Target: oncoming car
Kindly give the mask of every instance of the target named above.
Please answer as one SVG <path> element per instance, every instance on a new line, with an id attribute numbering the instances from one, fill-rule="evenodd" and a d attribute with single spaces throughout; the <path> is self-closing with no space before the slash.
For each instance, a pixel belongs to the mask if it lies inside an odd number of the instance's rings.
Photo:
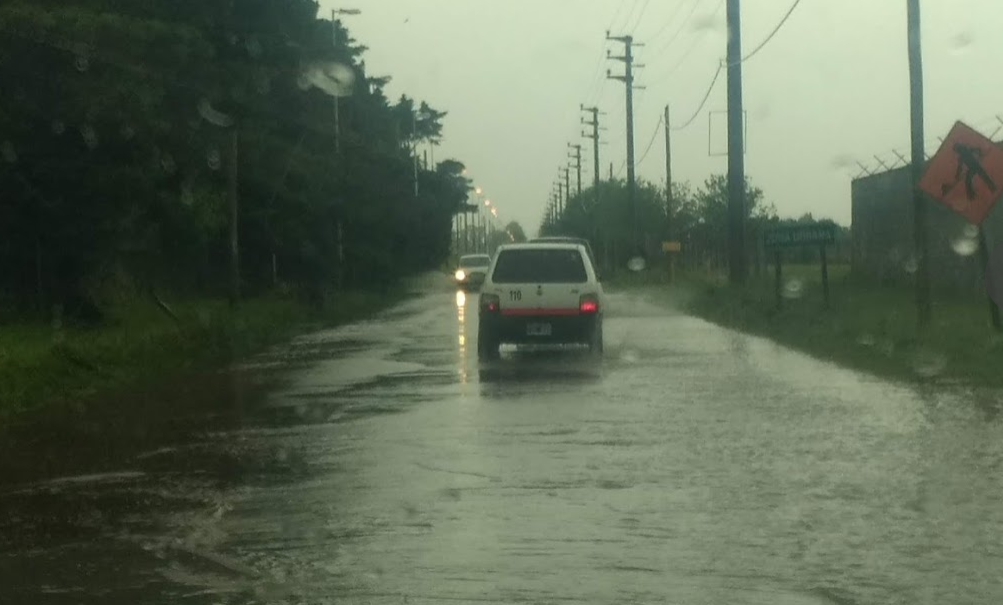
<path id="1" fill-rule="evenodd" d="M 479 287 L 484 280 L 486 272 L 491 262 L 491 256 L 487 254 L 472 254 L 461 256 L 454 277 L 458 287 L 466 289 L 466 288 Z"/>
<path id="2" fill-rule="evenodd" d="M 500 344 L 585 344 L 597 356 L 603 351 L 603 291 L 586 249 L 581 244 L 565 243 L 525 243 L 502 246 L 497 253 L 483 285 L 479 301 L 478 354 L 483 360 L 498 357 Z"/>

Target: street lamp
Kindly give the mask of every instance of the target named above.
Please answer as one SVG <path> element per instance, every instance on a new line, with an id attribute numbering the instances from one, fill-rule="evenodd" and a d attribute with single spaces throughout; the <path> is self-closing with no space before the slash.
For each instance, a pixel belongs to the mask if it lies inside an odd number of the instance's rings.
<path id="1" fill-rule="evenodd" d="M 333 46 L 337 47 L 337 30 L 335 26 L 337 19 L 337 15 L 357 15 L 361 14 L 361 10 L 357 9 L 332 9 L 331 13 L 332 25 L 332 42 Z M 335 125 L 335 150 L 336 154 L 340 154 L 340 95 L 335 95 L 334 101 Z"/>

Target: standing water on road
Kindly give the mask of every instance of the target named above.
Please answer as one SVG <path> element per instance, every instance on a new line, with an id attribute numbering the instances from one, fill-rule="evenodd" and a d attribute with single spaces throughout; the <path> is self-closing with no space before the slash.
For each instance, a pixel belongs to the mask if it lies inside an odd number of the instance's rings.
<path id="1" fill-rule="evenodd" d="M 999 571 L 1003 562 L 1003 433 L 996 395 L 914 390 L 873 379 L 650 304 L 632 294 L 614 297 L 607 327 L 607 358 L 598 366 L 586 354 L 505 352 L 493 367 L 480 370 L 471 343 L 476 327 L 476 296 L 439 289 L 368 321 L 304 336 L 234 372 L 269 376 L 265 390 L 224 421 L 209 416 L 101 472 L 4 486 L 0 502 L 0 603 L 587 603 L 924 604 L 997 602 L 1003 595 Z M 232 385 L 256 382 L 246 378 L 217 384 L 220 399 L 233 398 Z"/>

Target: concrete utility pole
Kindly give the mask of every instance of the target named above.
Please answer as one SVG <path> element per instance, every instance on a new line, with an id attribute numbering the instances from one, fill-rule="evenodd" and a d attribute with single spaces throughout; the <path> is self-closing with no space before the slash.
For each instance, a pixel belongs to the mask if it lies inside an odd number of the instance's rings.
<path id="1" fill-rule="evenodd" d="M 607 31 L 607 40 L 617 41 L 624 44 L 625 51 L 623 56 L 613 56 L 608 51 L 607 55 L 609 59 L 621 61 L 625 64 L 625 74 L 621 76 L 614 76 L 610 71 L 606 72 L 608 78 L 624 82 L 626 91 L 627 188 L 628 196 L 628 202 L 632 219 L 632 239 L 635 246 L 640 246 L 638 239 L 638 218 L 636 198 L 634 143 L 633 91 L 635 90 L 634 81 L 633 69 L 642 65 L 634 66 L 633 48 L 642 46 L 642 44 L 635 43 L 632 36 L 611 36 Z"/>
<path id="2" fill-rule="evenodd" d="M 729 280 L 732 285 L 741 285 L 745 283 L 747 274 L 745 251 L 745 233 L 746 195 L 744 156 L 744 122 L 742 80 L 741 31 L 741 19 L 740 0 L 727 0 L 727 27 L 728 31 L 727 54 L 727 92 L 728 104 L 727 113 L 728 135 L 728 181 L 729 203 L 728 208 L 729 224 Z"/>
<path id="3" fill-rule="evenodd" d="M 600 155 L 599 156 L 600 137 L 599 133 L 601 129 L 599 121 L 600 110 L 596 107 L 587 107 L 581 104 L 581 111 L 591 113 L 591 121 L 587 121 L 582 117 L 582 124 L 592 127 L 592 134 L 582 132 L 583 138 L 591 138 L 593 143 L 594 169 L 594 181 L 593 185 L 597 192 L 598 190 L 601 178 Z"/>
<path id="4" fill-rule="evenodd" d="M 930 281 L 926 202 L 918 186 L 919 182 L 922 178 L 926 162 L 924 144 L 924 97 L 919 0 L 908 0 L 907 18 L 908 53 L 910 77 L 911 147 L 911 174 L 913 186 L 914 230 L 914 245 L 917 264 L 916 277 L 916 300 L 919 328 L 925 328 L 931 319 Z"/>
<path id="5" fill-rule="evenodd" d="M 567 204 L 570 200 L 571 196 L 570 189 L 570 168 L 566 166 L 558 169 L 563 173 L 564 181 L 564 190 L 565 192 L 564 205 L 562 209 L 562 214 L 567 208 Z"/>
<path id="6" fill-rule="evenodd" d="M 674 202 L 672 189 L 673 181 L 672 177 L 671 144 L 670 109 L 667 104 L 664 111 L 665 143 L 666 183 L 666 204 L 667 230 L 670 241 L 674 236 Z"/>
<path id="7" fill-rule="evenodd" d="M 582 144 L 569 144 L 569 148 L 574 149 L 576 152 L 568 157 L 576 161 L 575 167 L 577 174 L 577 195 L 581 196 L 582 186 Z"/>
<path id="8" fill-rule="evenodd" d="M 559 177 L 557 184 L 558 188 L 558 195 L 557 206 L 556 210 L 557 216 L 560 216 L 562 209 L 564 205 L 564 196 L 563 185 Z"/>

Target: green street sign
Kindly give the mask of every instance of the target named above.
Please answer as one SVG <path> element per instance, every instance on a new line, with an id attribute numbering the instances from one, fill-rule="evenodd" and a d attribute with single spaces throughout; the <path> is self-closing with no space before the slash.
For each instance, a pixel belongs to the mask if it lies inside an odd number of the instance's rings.
<path id="1" fill-rule="evenodd" d="M 766 247 L 772 248 L 825 245 L 833 245 L 836 241 L 836 233 L 834 226 L 807 225 L 803 226 L 781 227 L 766 231 L 764 236 Z"/>

